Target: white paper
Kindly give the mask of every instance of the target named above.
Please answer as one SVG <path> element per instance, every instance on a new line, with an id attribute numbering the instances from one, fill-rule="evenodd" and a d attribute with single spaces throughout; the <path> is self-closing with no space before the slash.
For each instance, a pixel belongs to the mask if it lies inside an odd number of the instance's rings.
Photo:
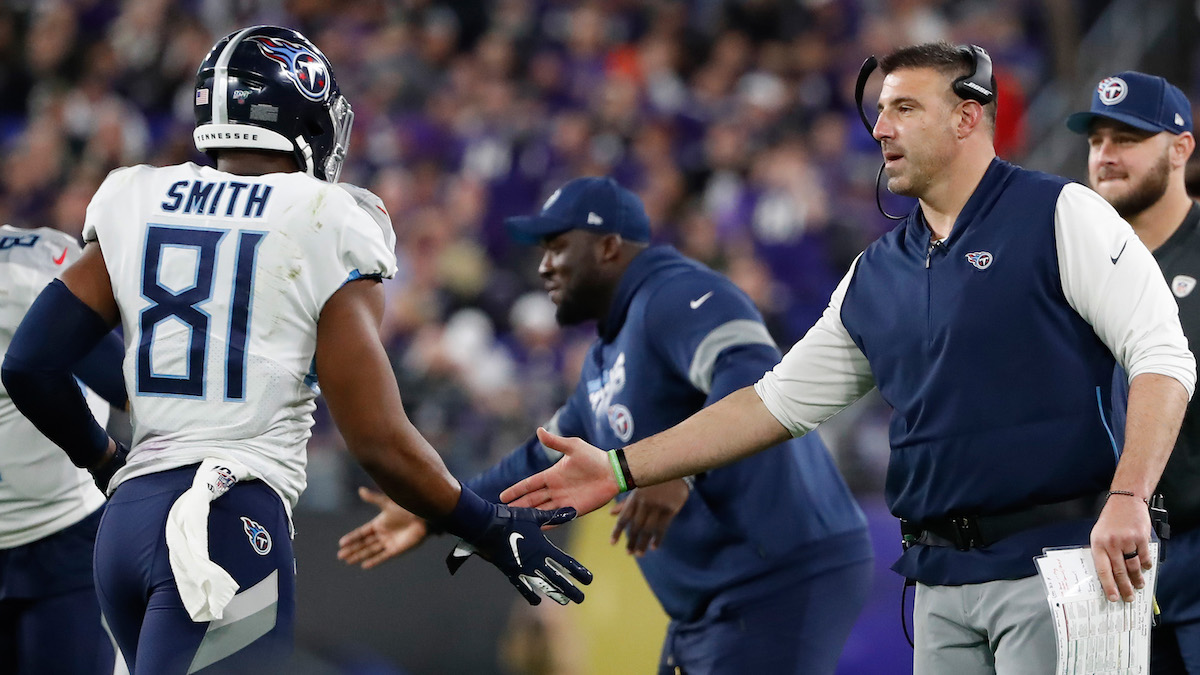
<path id="1" fill-rule="evenodd" d="M 1046 548 L 1043 555 L 1034 559 L 1046 589 L 1056 634 L 1057 656 L 1056 675 L 1145 675 L 1149 673 L 1150 635 L 1153 607 L 1153 596 L 1158 568 L 1158 542 L 1150 542 L 1151 558 L 1155 561 L 1152 569 L 1143 571 L 1144 588 L 1135 592 L 1134 602 L 1108 601 L 1097 577 L 1090 547 Z"/>

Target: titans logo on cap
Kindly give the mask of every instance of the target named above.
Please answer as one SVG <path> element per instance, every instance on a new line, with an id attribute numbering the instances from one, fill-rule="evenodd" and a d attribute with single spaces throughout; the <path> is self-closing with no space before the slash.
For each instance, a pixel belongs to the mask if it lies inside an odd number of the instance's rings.
<path id="1" fill-rule="evenodd" d="M 1125 81 L 1118 77 L 1109 77 L 1100 81 L 1097 87 L 1099 98 L 1102 103 L 1109 106 L 1117 104 L 1124 100 L 1128 92 L 1128 87 Z"/>
<path id="2" fill-rule="evenodd" d="M 270 536 L 266 529 L 256 522 L 246 517 L 240 517 L 243 524 L 244 530 L 247 535 L 254 550 L 260 555 L 267 555 L 270 551 L 272 547 L 272 541 Z"/>
<path id="3" fill-rule="evenodd" d="M 257 43 L 263 54 L 282 65 L 285 71 L 302 94 L 311 100 L 322 101 L 330 90 L 330 78 L 324 62 L 308 48 L 283 39 L 261 36 L 255 36 L 250 39 Z"/>

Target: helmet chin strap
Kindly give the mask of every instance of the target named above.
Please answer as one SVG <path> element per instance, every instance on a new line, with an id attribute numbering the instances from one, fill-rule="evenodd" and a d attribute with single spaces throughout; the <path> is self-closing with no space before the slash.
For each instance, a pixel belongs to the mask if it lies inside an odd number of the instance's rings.
<path id="1" fill-rule="evenodd" d="M 856 106 L 861 120 L 869 135 L 881 146 L 881 141 L 874 139 L 874 133 L 873 126 L 866 115 L 863 100 L 865 85 L 872 72 L 876 69 L 878 62 L 875 56 L 870 56 L 864 62 L 860 69 L 856 84 L 855 94 Z M 875 182 L 875 196 L 878 210 L 887 218 L 891 220 L 904 220 L 905 215 L 892 215 L 883 208 L 880 192 L 880 182 L 887 162 L 883 162 L 880 167 Z"/>
<path id="2" fill-rule="evenodd" d="M 305 172 L 310 176 L 315 176 L 314 171 L 314 165 L 312 148 L 302 136 L 297 136 L 294 140 L 297 149 L 304 158 L 304 164 Z"/>

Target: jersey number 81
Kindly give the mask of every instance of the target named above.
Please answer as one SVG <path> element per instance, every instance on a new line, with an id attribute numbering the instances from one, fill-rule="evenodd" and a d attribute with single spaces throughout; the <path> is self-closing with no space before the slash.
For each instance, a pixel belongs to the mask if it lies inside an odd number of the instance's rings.
<path id="1" fill-rule="evenodd" d="M 151 224 L 147 231 L 142 270 L 141 295 L 151 304 L 140 312 L 136 378 L 138 394 L 195 398 L 205 398 L 206 368 L 211 316 L 200 307 L 212 298 L 216 286 L 217 258 L 220 246 L 228 230 L 185 228 Z M 246 350 L 257 250 L 267 232 L 241 230 L 237 236 L 225 355 L 225 400 L 243 400 L 245 391 Z M 155 329 L 167 320 L 175 320 L 188 330 L 185 374 L 155 374 L 151 355 L 155 342 Z M 176 290 L 163 285 L 164 252 L 169 249 L 191 249 L 195 251 L 194 281 L 190 286 Z M 176 260 L 172 265 L 172 274 L 178 273 Z"/>

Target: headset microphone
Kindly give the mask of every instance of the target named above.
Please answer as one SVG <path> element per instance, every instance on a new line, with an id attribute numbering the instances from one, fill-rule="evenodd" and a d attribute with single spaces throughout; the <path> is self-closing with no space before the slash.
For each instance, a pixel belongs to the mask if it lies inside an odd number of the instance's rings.
<path id="1" fill-rule="evenodd" d="M 952 88 L 956 95 L 965 100 L 972 100 L 984 105 L 991 103 L 996 99 L 996 89 L 991 60 L 986 50 L 976 45 L 963 45 L 958 47 L 958 51 L 970 59 L 971 69 L 969 73 L 955 79 L 952 84 Z M 878 61 L 875 56 L 869 56 L 862 65 L 857 79 L 855 92 L 856 106 L 861 120 L 870 135 L 874 139 L 873 126 L 866 115 L 863 103 L 863 96 L 866 83 L 872 73 L 878 66 Z M 879 190 L 879 185 L 886 163 L 883 163 L 877 175 L 875 189 L 877 206 L 883 215 L 892 220 L 902 220 L 906 216 L 897 216 L 887 213 L 883 208 Z"/>
<path id="2" fill-rule="evenodd" d="M 855 92 L 856 106 L 861 120 L 869 134 L 874 140 L 873 127 L 866 114 L 863 104 L 863 98 L 865 86 L 869 77 L 878 66 L 878 62 L 875 56 L 869 56 L 862 65 L 857 79 Z M 887 162 L 883 162 L 880 167 L 875 182 L 875 192 L 877 207 L 881 214 L 891 220 L 902 220 L 907 216 L 903 215 L 898 216 L 888 213 L 883 207 L 880 194 L 880 182 Z M 877 145 L 882 143 L 876 139 Z"/>

